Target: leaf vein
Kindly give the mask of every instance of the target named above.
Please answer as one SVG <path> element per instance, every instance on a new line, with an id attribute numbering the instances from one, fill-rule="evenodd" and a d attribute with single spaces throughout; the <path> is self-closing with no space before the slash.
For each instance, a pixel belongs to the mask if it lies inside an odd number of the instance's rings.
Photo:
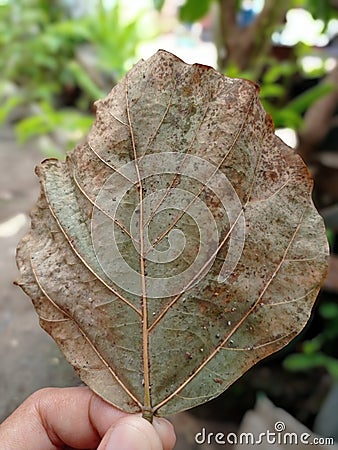
<path id="1" fill-rule="evenodd" d="M 272 274 L 269 280 L 265 286 L 255 302 L 247 311 L 243 316 L 233 327 L 226 337 L 208 356 L 196 369 L 193 374 L 184 381 L 175 391 L 162 401 L 153 408 L 156 410 L 163 406 L 186 387 L 196 376 L 225 345 L 233 335 L 243 324 L 250 315 L 258 305 L 273 280 L 277 274 L 299 230 L 303 220 L 305 213 L 305 209 L 301 215 L 297 228 L 295 229 L 285 250 L 281 260 Z"/>
<path id="2" fill-rule="evenodd" d="M 148 324 L 147 295 L 146 287 L 145 270 L 144 241 L 144 231 L 143 227 L 144 219 L 143 193 L 142 182 L 139 165 L 135 139 L 133 128 L 129 102 L 128 81 L 128 76 L 126 76 L 125 97 L 126 105 L 126 109 L 129 127 L 132 146 L 134 157 L 134 163 L 138 181 L 139 203 L 139 236 L 140 260 L 141 285 L 142 291 L 142 330 L 143 352 L 143 366 L 144 388 L 144 408 L 148 409 L 151 408 L 150 383 L 149 345 Z"/>
<path id="3" fill-rule="evenodd" d="M 156 326 L 165 315 L 170 308 L 179 300 L 184 292 L 194 283 L 197 278 L 205 269 L 214 256 L 218 253 L 225 243 L 229 237 L 234 227 L 243 213 L 242 210 L 238 215 L 238 216 L 233 225 L 220 244 L 219 244 L 217 249 L 207 262 L 197 274 L 186 286 L 182 291 L 182 292 L 175 297 L 170 304 L 161 311 L 156 319 L 151 326 L 149 330 L 150 331 Z M 240 126 L 228 151 L 222 159 L 209 179 L 201 189 L 195 198 L 199 197 L 204 190 L 209 181 L 220 168 L 236 144 L 247 123 L 247 118 L 251 110 L 256 95 L 253 95 L 249 103 L 248 108 Z M 181 218 L 186 212 L 194 201 L 194 198 L 188 205 L 183 212 L 180 217 Z M 163 238 L 164 236 L 164 232 L 161 236 Z"/>
<path id="4" fill-rule="evenodd" d="M 65 315 L 71 321 L 77 326 L 81 334 L 92 349 L 118 384 L 135 403 L 142 409 L 142 406 L 138 399 L 133 395 L 118 376 L 113 370 L 98 350 L 85 331 L 77 321 L 58 305 L 54 301 L 45 290 L 41 284 L 40 280 L 38 276 L 32 260 L 31 261 L 31 265 L 35 280 L 36 280 L 37 284 L 41 291 L 50 303 Z"/>
<path id="5" fill-rule="evenodd" d="M 43 183 L 43 187 L 48 207 L 51 214 L 70 247 L 74 253 L 80 260 L 89 271 L 93 274 L 95 278 L 117 297 L 136 312 L 137 314 L 141 316 L 141 312 L 133 305 L 126 299 L 101 278 L 90 266 L 87 262 L 78 251 L 72 242 L 72 241 L 62 226 L 49 200 L 47 190 L 44 181 Z"/>

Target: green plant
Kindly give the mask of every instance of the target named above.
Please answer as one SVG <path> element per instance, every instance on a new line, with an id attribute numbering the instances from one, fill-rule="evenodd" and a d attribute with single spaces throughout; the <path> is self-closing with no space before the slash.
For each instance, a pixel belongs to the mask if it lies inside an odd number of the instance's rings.
<path id="1" fill-rule="evenodd" d="M 39 104 L 39 111 L 19 121 L 15 128 L 18 140 L 22 144 L 28 140 L 38 136 L 50 136 L 51 140 L 46 138 L 40 140 L 40 149 L 46 156 L 55 157 L 62 159 L 65 155 L 64 151 L 73 148 L 77 141 L 82 139 L 89 129 L 93 121 L 93 117 L 89 114 L 82 113 L 74 109 L 66 108 L 58 110 L 52 107 L 48 102 L 44 101 Z"/>
<path id="2" fill-rule="evenodd" d="M 35 101 L 46 100 L 51 102 L 56 94 L 60 94 L 65 89 L 74 85 L 74 79 L 68 68 L 68 61 L 73 57 L 75 48 L 84 38 L 75 32 L 69 33 L 61 32 L 59 24 L 59 16 L 55 17 L 49 9 L 44 7 L 44 2 L 36 0 L 20 0 L 16 2 L 10 2 L 0 6 L 0 68 L 4 82 L 13 84 L 17 89 L 15 95 L 23 105 Z"/>
<path id="3" fill-rule="evenodd" d="M 324 367 L 334 379 L 338 380 L 338 360 L 333 356 L 335 353 L 335 348 L 338 336 L 338 305 L 333 302 L 328 302 L 323 304 L 319 308 L 319 314 L 325 322 L 322 332 L 312 339 L 304 342 L 302 344 L 301 352 L 292 354 L 286 357 L 284 361 L 284 367 L 291 371 L 302 371 L 312 369 L 318 367 Z"/>
<path id="4" fill-rule="evenodd" d="M 282 62 L 272 56 L 273 43 L 272 38 L 273 32 L 282 28 L 286 12 L 292 8 L 305 8 L 312 14 L 313 18 L 323 20 L 325 30 L 331 18 L 338 17 L 337 8 L 328 0 L 319 1 L 313 0 L 288 0 L 284 2 L 276 2 L 272 0 L 266 0 L 262 10 L 253 12 L 252 22 L 244 26 L 239 22 L 238 17 L 244 6 L 241 0 L 232 1 L 224 0 L 202 0 L 197 3 L 195 0 L 184 0 L 178 11 L 178 17 L 181 21 L 191 23 L 200 20 L 207 14 L 212 15 L 217 31 L 214 35 L 215 39 L 215 44 L 218 50 L 218 61 L 220 70 L 230 77 L 242 77 L 258 82 L 261 87 L 261 97 L 263 105 L 273 118 L 276 128 L 289 127 L 299 131 L 303 124 L 303 118 L 305 111 L 320 98 L 325 96 L 335 89 L 333 85 L 325 84 L 313 87 L 292 99 L 288 98 L 290 86 L 296 75 L 302 73 L 301 58 L 309 54 L 313 50 L 308 46 L 301 43 L 293 47 L 287 60 Z M 311 74 L 303 74 L 304 78 L 325 76 L 325 72 L 322 68 L 321 73 Z M 153 0 L 155 7 L 160 10 L 163 6 L 164 1 Z M 211 8 L 217 8 L 217 15 Z"/>
<path id="5" fill-rule="evenodd" d="M 278 84 L 263 84 L 262 95 L 262 102 L 267 111 L 270 113 L 273 118 L 276 129 L 277 128 L 289 127 L 299 131 L 303 123 L 303 115 L 309 107 L 322 97 L 336 88 L 332 85 L 324 84 L 319 84 L 309 89 L 305 92 L 300 94 L 296 97 L 281 107 L 276 106 L 271 99 L 276 97 L 276 94 L 283 95 L 284 88 Z"/>
<path id="6" fill-rule="evenodd" d="M 261 87 L 260 92 L 260 97 L 265 109 L 272 116 L 276 128 L 281 128 L 288 127 L 296 130 L 301 128 L 303 121 L 303 115 L 310 106 L 320 98 L 335 89 L 335 86 L 328 84 L 320 84 L 308 89 L 291 100 L 288 99 L 289 91 L 289 86 L 293 76 L 299 71 L 298 63 L 291 61 L 287 61 L 277 64 L 275 60 L 271 58 L 265 62 L 267 67 L 259 81 Z M 229 65 L 225 72 L 226 76 L 255 80 L 255 75 L 253 70 L 240 71 L 235 65 Z"/>
<path id="7" fill-rule="evenodd" d="M 61 2 L 55 1 L 51 3 L 41 0 L 19 0 L 0 5 L 0 68 L 3 80 L 0 96 L 0 124 L 4 121 L 17 106 L 25 107 L 24 116 L 16 127 L 20 141 L 62 129 L 68 137 L 66 147 L 71 147 L 74 142 L 72 125 L 76 127 L 78 141 L 78 133 L 87 134 L 92 105 L 95 100 L 102 98 L 130 67 L 137 57 L 137 46 L 143 41 L 153 35 L 153 28 L 146 26 L 147 32 L 142 29 L 142 23 L 146 12 L 142 12 L 127 20 L 123 16 L 119 0 L 112 7 L 105 7 L 102 0 L 98 0 L 94 11 L 74 20 L 65 9 L 60 8 Z"/>

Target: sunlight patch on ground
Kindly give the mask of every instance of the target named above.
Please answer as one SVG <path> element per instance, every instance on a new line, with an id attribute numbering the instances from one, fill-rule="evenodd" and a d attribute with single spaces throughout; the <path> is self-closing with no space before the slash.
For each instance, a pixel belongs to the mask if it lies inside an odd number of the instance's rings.
<path id="1" fill-rule="evenodd" d="M 9 219 L 4 222 L 0 223 L 0 238 L 3 238 L 13 236 L 17 234 L 21 229 L 23 227 L 27 224 L 28 220 L 27 216 L 22 213 L 20 213 Z"/>

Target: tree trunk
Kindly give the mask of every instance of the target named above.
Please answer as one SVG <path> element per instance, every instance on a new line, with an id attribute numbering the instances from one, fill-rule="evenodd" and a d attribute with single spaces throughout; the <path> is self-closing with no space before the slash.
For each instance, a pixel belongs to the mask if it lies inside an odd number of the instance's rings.
<path id="1" fill-rule="evenodd" d="M 332 86 L 332 91 L 321 97 L 311 105 L 305 114 L 303 125 L 299 133 L 299 141 L 298 152 L 308 164 L 313 160 L 313 156 L 321 142 L 322 142 L 327 135 L 332 125 L 332 119 L 338 106 L 338 65 L 320 82 Z"/>
<path id="2" fill-rule="evenodd" d="M 272 44 L 271 36 L 277 25 L 283 23 L 285 15 L 290 7 L 290 0 L 277 1 L 275 0 L 266 0 L 263 9 L 249 26 L 245 27 L 240 27 L 237 19 L 237 0 L 218 0 L 219 8 L 219 35 L 218 40 L 219 70 L 224 71 L 227 65 L 231 64 L 242 71 L 250 69 L 256 74 L 259 75 L 263 67 L 263 62 L 270 52 Z"/>

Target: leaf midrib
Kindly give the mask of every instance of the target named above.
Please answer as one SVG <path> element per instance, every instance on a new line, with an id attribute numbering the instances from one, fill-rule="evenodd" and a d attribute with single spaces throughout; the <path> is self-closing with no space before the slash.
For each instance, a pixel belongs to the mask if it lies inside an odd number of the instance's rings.
<path id="1" fill-rule="evenodd" d="M 144 242 L 143 235 L 144 229 L 142 204 L 143 197 L 142 180 L 138 164 L 138 157 L 131 117 L 128 93 L 128 78 L 126 78 L 125 94 L 128 125 L 119 120 L 120 123 L 129 127 L 134 157 L 136 171 L 138 179 L 138 185 L 140 208 L 140 243 L 140 269 L 142 280 L 142 312 L 136 310 L 142 318 L 143 328 L 143 338 L 144 384 L 144 390 L 145 394 L 144 403 L 145 408 L 151 407 L 150 391 L 149 356 L 148 340 L 149 334 L 153 329 L 161 320 L 172 306 L 178 301 L 182 294 L 180 294 L 165 308 L 159 314 L 152 326 L 148 328 L 147 294 L 145 280 L 145 267 Z M 294 238 L 294 234 L 277 268 L 255 303 L 247 312 L 241 320 L 234 327 L 226 338 L 213 351 L 184 383 L 169 396 L 160 403 L 153 407 L 156 410 L 167 403 L 185 387 L 205 366 L 226 343 L 230 338 L 245 321 L 255 308 L 268 287 L 278 272 L 284 260 L 288 250 Z M 247 123 L 247 118 L 251 110 L 256 95 L 253 95 L 249 103 L 248 107 L 241 124 L 228 150 L 214 171 L 217 172 L 233 150 Z M 250 199 L 252 189 L 256 179 L 259 162 L 261 154 L 257 158 L 251 185 L 248 191 L 248 197 L 245 205 L 247 205 Z M 218 247 L 216 254 L 218 253 L 229 237 L 232 230 L 243 212 L 242 210 L 234 224 Z M 150 142 L 154 139 L 159 130 L 170 107 L 172 94 L 163 116 Z M 202 124 L 208 108 L 207 107 L 191 142 L 189 146 L 190 150 L 195 139 Z M 93 153 L 99 157 L 101 161 L 108 165 L 113 171 L 120 172 L 115 168 L 108 164 L 90 146 Z M 79 256 L 82 262 L 91 270 L 79 253 L 76 250 L 69 239 L 67 239 L 75 253 Z M 128 306 L 135 308 L 125 299 L 119 295 L 120 299 L 128 303 Z M 196 197 L 200 196 L 205 188 L 203 185 Z M 193 282 L 192 279 L 183 291 L 187 290 Z M 180 219 L 186 211 L 183 211 L 174 224 Z M 172 227 L 169 227 L 162 238 L 162 240 Z M 92 271 L 98 279 L 98 274 Z M 191 201 L 186 210 L 192 205 Z M 168 189 L 170 193 L 171 184 Z M 67 238 L 66 233 L 61 229 Z M 113 118 L 117 119 L 113 114 Z M 111 290 L 109 286 L 104 283 Z M 55 219 L 57 219 L 53 213 Z"/>
<path id="2" fill-rule="evenodd" d="M 152 419 L 152 408 L 150 390 L 150 375 L 149 352 L 148 314 L 147 295 L 145 272 L 144 239 L 144 216 L 143 193 L 143 185 L 138 162 L 138 158 L 132 122 L 129 102 L 128 77 L 126 74 L 125 81 L 125 92 L 126 110 L 129 127 L 134 159 L 135 168 L 137 176 L 138 183 L 137 187 L 139 196 L 139 243 L 140 247 L 139 256 L 141 280 L 142 298 L 141 306 L 142 310 L 142 331 L 143 353 L 143 372 L 144 392 L 143 417 L 147 418 L 151 423 Z"/>

